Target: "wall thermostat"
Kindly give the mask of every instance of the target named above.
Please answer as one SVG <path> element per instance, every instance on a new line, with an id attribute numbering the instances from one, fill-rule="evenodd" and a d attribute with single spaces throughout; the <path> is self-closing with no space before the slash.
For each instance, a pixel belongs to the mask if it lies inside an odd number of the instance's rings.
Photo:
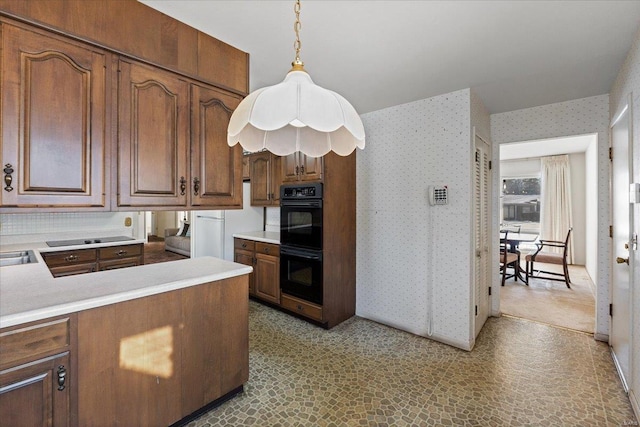
<path id="1" fill-rule="evenodd" d="M 448 204 L 448 186 L 429 186 L 428 189 L 429 197 L 429 201 L 430 205 L 444 205 Z"/>

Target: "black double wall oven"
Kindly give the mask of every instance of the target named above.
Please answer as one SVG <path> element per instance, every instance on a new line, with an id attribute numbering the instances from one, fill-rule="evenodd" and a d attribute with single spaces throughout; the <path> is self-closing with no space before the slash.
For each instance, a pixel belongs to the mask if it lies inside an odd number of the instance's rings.
<path id="1" fill-rule="evenodd" d="M 283 293 L 314 303 L 322 305 L 323 290 L 322 263 L 322 243 L 323 237 L 322 224 L 323 216 L 322 183 L 299 184 L 282 185 L 280 189 L 281 225 L 280 242 L 280 286 Z"/>

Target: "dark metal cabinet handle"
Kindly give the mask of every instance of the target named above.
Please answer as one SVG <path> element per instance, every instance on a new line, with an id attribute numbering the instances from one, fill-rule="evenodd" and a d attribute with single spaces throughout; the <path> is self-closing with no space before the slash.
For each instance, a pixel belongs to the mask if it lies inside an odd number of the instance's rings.
<path id="1" fill-rule="evenodd" d="M 127 251 L 125 250 L 119 250 L 116 254 L 117 256 L 122 257 L 126 255 L 127 253 Z"/>
<path id="2" fill-rule="evenodd" d="M 246 243 L 242 243 L 242 248 L 246 248 L 247 246 L 247 244 Z"/>
<path id="3" fill-rule="evenodd" d="M 298 306 L 296 307 L 298 311 L 304 311 L 304 307 L 300 305 L 296 305 Z"/>
<path id="4" fill-rule="evenodd" d="M 295 168 L 295 174 L 298 175 L 300 170 L 300 168 L 301 167 L 297 166 Z"/>
<path id="5" fill-rule="evenodd" d="M 185 195 L 186 191 L 186 180 L 184 176 L 181 176 L 180 181 L 180 195 Z"/>
<path id="6" fill-rule="evenodd" d="M 78 256 L 74 255 L 70 255 L 64 258 L 64 260 L 68 262 L 76 261 L 78 258 Z"/>
<path id="7" fill-rule="evenodd" d="M 267 246 L 265 249 L 265 253 L 269 253 L 269 249 Z"/>
<path id="8" fill-rule="evenodd" d="M 65 388 L 66 378 L 67 372 L 64 366 L 65 365 L 59 365 L 57 371 L 57 376 L 58 390 L 62 392 Z"/>
<path id="9" fill-rule="evenodd" d="M 305 171 L 304 173 L 305 168 L 304 165 L 301 165 L 300 168 L 300 174 L 303 175 L 304 175 Z"/>
<path id="10" fill-rule="evenodd" d="M 194 195 L 198 195 L 200 188 L 200 181 L 198 177 L 194 177 L 196 178 L 193 178 L 193 185 Z"/>
<path id="11" fill-rule="evenodd" d="M 11 185 L 13 180 L 12 175 L 14 171 L 14 170 L 11 164 L 6 164 L 4 169 L 3 171 L 5 175 L 4 176 L 5 187 L 4 188 L 5 191 L 10 192 L 14 189 Z"/>

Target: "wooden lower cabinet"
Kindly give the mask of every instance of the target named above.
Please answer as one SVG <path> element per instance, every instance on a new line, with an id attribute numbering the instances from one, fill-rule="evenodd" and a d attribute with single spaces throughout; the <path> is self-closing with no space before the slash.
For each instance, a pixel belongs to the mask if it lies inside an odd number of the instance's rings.
<path id="1" fill-rule="evenodd" d="M 278 245 L 256 242 L 255 283 L 255 292 L 256 296 L 262 299 L 273 303 L 280 304 L 280 270 L 279 249 Z"/>
<path id="2" fill-rule="evenodd" d="M 246 265 L 254 267 L 254 254 L 252 250 L 251 252 L 244 250 L 240 249 L 236 249 L 234 255 L 234 261 L 237 263 Z M 254 277 L 254 273 L 249 274 L 249 295 L 254 296 L 256 295 L 255 282 Z"/>
<path id="3" fill-rule="evenodd" d="M 0 335 L 0 424 L 8 426 L 45 426 L 54 427 L 71 425 L 71 391 L 75 383 L 71 363 L 73 349 L 72 336 L 75 323 L 71 315 L 2 329 Z"/>
<path id="4" fill-rule="evenodd" d="M 254 267 L 254 272 L 250 275 L 249 290 L 250 295 L 275 304 L 280 304 L 280 270 L 279 245 L 275 244 L 254 241 L 246 239 L 234 238 L 234 258 L 235 262 Z"/>
<path id="5" fill-rule="evenodd" d="M 285 294 L 281 294 L 281 303 L 282 307 L 301 315 L 308 317 L 317 321 L 322 321 L 323 319 L 322 306 Z"/>
<path id="6" fill-rule="evenodd" d="M 69 426 L 70 419 L 69 406 L 69 386 L 58 386 L 58 372 L 66 374 L 69 367 L 69 353 L 63 353 L 17 367 L 13 369 L 0 372 L 0 418 L 2 425 L 11 426 L 50 426 L 54 427 Z"/>
<path id="7" fill-rule="evenodd" d="M 241 276 L 89 310 L 78 313 L 78 425 L 86 426 L 170 425 L 227 393 L 243 385 L 248 379 L 248 276 Z"/>
<path id="8" fill-rule="evenodd" d="M 128 245 L 108 247 L 98 249 L 98 271 L 102 271 L 123 268 L 132 267 L 144 264 L 143 254 L 144 250 L 143 244 L 138 244 L 134 245 Z"/>
<path id="9" fill-rule="evenodd" d="M 97 271 L 109 270 L 113 269 L 131 267 L 144 264 L 144 248 L 143 244 L 136 244 L 132 245 L 125 245 L 106 247 L 95 249 L 82 249 L 56 252 L 42 253 L 44 259 L 51 272 L 54 277 L 61 277 L 79 274 L 91 273 Z"/>

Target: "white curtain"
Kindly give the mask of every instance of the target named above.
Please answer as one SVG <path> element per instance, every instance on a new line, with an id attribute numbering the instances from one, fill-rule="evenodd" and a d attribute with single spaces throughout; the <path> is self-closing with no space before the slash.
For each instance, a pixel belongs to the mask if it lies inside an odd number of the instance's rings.
<path id="1" fill-rule="evenodd" d="M 571 193 L 569 155 L 542 157 L 542 165 L 541 196 L 542 200 L 541 225 L 541 239 L 547 240 L 564 241 L 568 231 L 572 224 Z M 569 264 L 573 264 L 573 232 L 569 244 L 569 248 L 567 260 Z M 550 250 L 550 248 L 545 248 L 545 250 Z"/>

